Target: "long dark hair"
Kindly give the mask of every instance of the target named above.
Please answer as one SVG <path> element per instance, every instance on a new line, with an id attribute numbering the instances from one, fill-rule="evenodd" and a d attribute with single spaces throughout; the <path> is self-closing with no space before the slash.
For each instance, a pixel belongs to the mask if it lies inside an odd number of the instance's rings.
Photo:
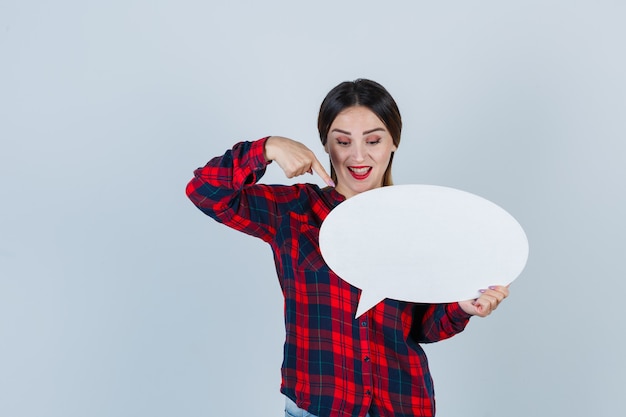
<path id="1" fill-rule="evenodd" d="M 376 82 L 366 79 L 358 79 L 354 81 L 345 81 L 333 88 L 327 95 L 321 104 L 318 119 L 318 128 L 322 144 L 326 146 L 328 133 L 333 122 L 339 113 L 347 108 L 355 106 L 364 106 L 371 110 L 384 124 L 391 135 L 394 144 L 397 148 L 400 143 L 402 124 L 401 116 L 397 105 L 394 99 L 384 87 Z M 392 178 L 391 173 L 393 158 L 393 152 L 383 178 L 383 186 L 392 185 Z M 336 183 L 337 179 L 335 171 L 331 162 L 331 177 Z"/>

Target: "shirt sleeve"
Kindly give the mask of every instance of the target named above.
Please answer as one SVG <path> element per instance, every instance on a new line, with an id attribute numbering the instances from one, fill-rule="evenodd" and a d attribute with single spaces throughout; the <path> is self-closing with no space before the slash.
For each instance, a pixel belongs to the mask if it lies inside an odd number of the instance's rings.
<path id="1" fill-rule="evenodd" d="M 411 336 L 417 343 L 430 343 L 435 342 L 449 338 L 463 331 L 468 323 L 471 316 L 461 309 L 459 303 L 452 303 L 448 304 L 418 304 L 414 307 L 413 314 L 413 321 L 411 329 Z"/>
<path id="2" fill-rule="evenodd" d="M 264 156 L 264 148 L 267 137 L 253 142 L 239 142 L 222 156 L 213 158 L 203 167 L 196 169 L 193 177 L 186 187 L 186 194 L 193 204 L 204 213 L 217 221 L 237 230 L 262 239 L 269 242 L 275 234 L 277 219 L 276 201 L 270 186 L 256 184 L 265 172 L 266 167 L 269 163 Z"/>

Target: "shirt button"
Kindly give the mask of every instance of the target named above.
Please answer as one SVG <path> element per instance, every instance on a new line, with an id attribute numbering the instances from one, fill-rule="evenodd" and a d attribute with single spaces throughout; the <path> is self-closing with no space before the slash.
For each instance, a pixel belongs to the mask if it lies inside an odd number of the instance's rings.
<path id="1" fill-rule="evenodd" d="M 366 395 L 370 396 L 371 394 L 371 390 L 367 390 L 366 393 Z"/>
<path id="2" fill-rule="evenodd" d="M 362 327 L 366 327 L 367 325 L 367 321 L 362 321 L 361 324 Z"/>
<path id="3" fill-rule="evenodd" d="M 367 355 L 364 359 L 365 362 L 369 362 L 370 361 L 370 357 L 368 356 Z"/>

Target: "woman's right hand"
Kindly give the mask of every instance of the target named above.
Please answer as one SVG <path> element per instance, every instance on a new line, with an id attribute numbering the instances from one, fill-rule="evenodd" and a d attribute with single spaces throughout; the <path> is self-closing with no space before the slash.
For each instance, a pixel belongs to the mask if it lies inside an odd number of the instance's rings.
<path id="1" fill-rule="evenodd" d="M 335 186 L 333 181 L 315 155 L 310 149 L 301 143 L 281 136 L 270 136 L 265 143 L 264 155 L 267 161 L 275 161 L 281 168 L 287 177 L 291 178 L 302 175 L 306 173 L 312 174 L 314 172 L 321 177 L 324 182 L 331 187 Z"/>

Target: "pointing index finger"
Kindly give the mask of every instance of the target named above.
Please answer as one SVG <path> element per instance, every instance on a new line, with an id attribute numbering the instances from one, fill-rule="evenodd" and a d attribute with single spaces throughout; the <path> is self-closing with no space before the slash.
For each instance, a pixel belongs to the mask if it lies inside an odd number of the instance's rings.
<path id="1" fill-rule="evenodd" d="M 319 175 L 322 179 L 328 186 L 335 187 L 335 185 L 332 179 L 328 173 L 326 171 L 320 162 L 315 158 L 312 163 L 311 167 L 313 171 Z"/>

